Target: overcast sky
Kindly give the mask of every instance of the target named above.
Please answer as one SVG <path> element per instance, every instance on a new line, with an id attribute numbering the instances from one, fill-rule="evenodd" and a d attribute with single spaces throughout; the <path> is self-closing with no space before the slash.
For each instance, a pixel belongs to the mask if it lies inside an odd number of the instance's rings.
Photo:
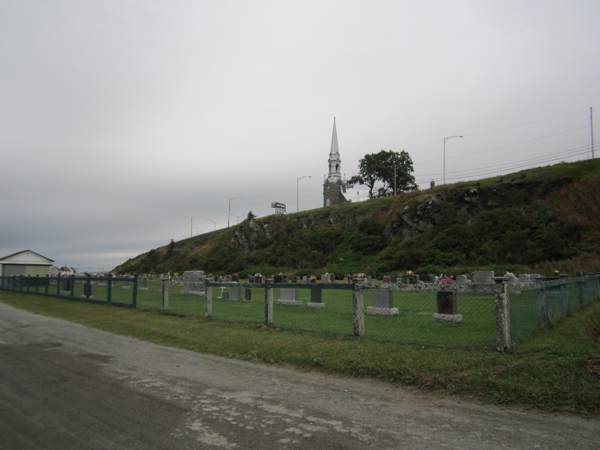
<path id="1" fill-rule="evenodd" d="M 0 257 L 26 248 L 81 271 L 108 270 L 142 252 L 200 233 L 227 226 L 229 204 L 240 220 L 251 210 L 260 217 L 271 214 L 270 202 L 286 203 L 290 212 L 299 210 L 320 208 L 335 115 L 343 173 L 348 178 L 357 173 L 359 158 L 382 149 L 408 152 L 413 159 L 417 183 L 425 190 L 432 179 L 442 184 L 444 137 L 464 135 L 446 142 L 446 183 L 490 176 L 531 167 L 591 157 L 590 108 L 600 117 L 600 0 L 532 0 L 250 1 L 4 0 L 0 4 Z"/>

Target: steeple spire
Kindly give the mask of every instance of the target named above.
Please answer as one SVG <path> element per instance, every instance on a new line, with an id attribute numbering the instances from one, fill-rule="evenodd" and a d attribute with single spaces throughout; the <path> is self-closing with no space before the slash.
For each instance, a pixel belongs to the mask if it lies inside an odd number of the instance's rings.
<path id="1" fill-rule="evenodd" d="M 329 165 L 329 170 L 328 179 L 331 183 L 341 179 L 341 161 L 339 151 L 337 134 L 336 125 L 336 118 L 334 117 L 333 131 L 332 136 L 331 148 L 328 161 Z"/>

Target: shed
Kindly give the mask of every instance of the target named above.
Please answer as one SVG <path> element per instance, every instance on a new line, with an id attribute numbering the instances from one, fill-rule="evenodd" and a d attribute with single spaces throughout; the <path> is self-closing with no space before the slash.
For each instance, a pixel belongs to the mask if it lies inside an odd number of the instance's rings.
<path id="1" fill-rule="evenodd" d="M 16 275 L 31 276 L 47 276 L 54 261 L 30 250 L 25 250 L 0 258 L 0 276 L 12 276 Z"/>

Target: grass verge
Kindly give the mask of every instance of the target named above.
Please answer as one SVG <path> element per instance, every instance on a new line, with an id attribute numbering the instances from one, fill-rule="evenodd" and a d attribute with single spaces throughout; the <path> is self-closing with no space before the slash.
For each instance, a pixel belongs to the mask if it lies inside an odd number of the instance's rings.
<path id="1" fill-rule="evenodd" d="M 411 385 L 423 390 L 459 395 L 499 404 L 523 405 L 546 411 L 567 412 L 589 417 L 600 417 L 600 344 L 593 342 L 587 332 L 591 316 L 600 314 L 600 304 L 593 304 L 550 328 L 539 331 L 508 353 L 466 351 L 446 348 L 409 346 L 355 338 L 339 338 L 321 334 L 272 330 L 264 331 L 256 325 L 244 325 L 142 311 L 11 292 L 0 292 L 0 301 L 8 305 L 42 315 L 59 318 L 98 329 L 163 345 L 249 361 L 292 365 L 299 368 L 355 377 L 373 377 L 397 384 Z"/>

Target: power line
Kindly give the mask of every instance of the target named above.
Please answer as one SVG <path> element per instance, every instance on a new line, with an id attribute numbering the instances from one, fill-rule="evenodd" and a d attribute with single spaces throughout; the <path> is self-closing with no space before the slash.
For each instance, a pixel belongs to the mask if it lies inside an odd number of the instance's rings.
<path id="1" fill-rule="evenodd" d="M 473 133 L 467 134 L 462 135 L 464 136 L 473 136 L 492 132 L 515 128 L 539 123 L 543 122 L 557 119 L 574 115 L 580 114 L 589 111 L 587 110 L 582 110 L 576 112 L 563 115 L 535 121 L 506 127 L 499 128 L 491 130 L 484 131 Z"/>

